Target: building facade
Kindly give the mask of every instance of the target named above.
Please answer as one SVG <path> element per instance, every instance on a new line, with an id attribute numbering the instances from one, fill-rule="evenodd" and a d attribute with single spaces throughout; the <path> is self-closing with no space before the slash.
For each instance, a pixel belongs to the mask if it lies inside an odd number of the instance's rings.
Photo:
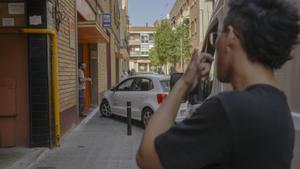
<path id="1" fill-rule="evenodd" d="M 120 43 L 121 27 L 127 28 L 128 22 L 120 22 L 121 14 L 121 0 L 66 0 L 62 1 L 56 0 L 26 0 L 14 1 L 0 0 L 0 54 L 0 107 L 0 147 L 28 146 L 33 147 L 48 147 L 59 145 L 61 136 L 79 123 L 83 119 L 79 117 L 78 102 L 78 65 L 86 62 L 87 68 L 84 72 L 85 76 L 92 78 L 91 82 L 87 82 L 85 91 L 84 104 L 86 113 L 96 110 L 100 102 L 103 91 L 116 84 L 120 71 L 119 65 L 122 58 Z M 104 26 L 102 18 L 104 14 L 110 15 L 111 26 Z M 126 14 L 127 6 L 124 10 Z"/>
<path id="2" fill-rule="evenodd" d="M 188 25 L 190 30 L 190 38 L 191 52 L 196 49 L 201 49 L 202 47 L 202 43 L 203 43 L 209 22 L 209 20 L 212 14 L 215 1 L 213 0 L 176 0 L 175 4 L 170 12 L 170 21 L 174 28 L 175 28 L 182 25 Z"/>
<path id="3" fill-rule="evenodd" d="M 201 0 L 190 0 L 190 35 L 191 47 L 191 51 L 197 49 L 201 50 L 202 46 L 205 36 L 209 23 L 210 18 L 213 12 L 213 1 Z"/>
<path id="4" fill-rule="evenodd" d="M 123 0 L 121 1 L 121 5 L 120 22 L 121 22 L 120 27 L 120 47 L 121 57 L 119 67 L 119 72 L 120 70 L 119 76 L 123 73 L 122 72 L 128 71 L 129 69 L 129 50 L 128 41 L 129 37 L 128 28 L 129 23 L 128 10 L 128 0 Z M 119 81 L 121 78 L 119 77 Z"/>
<path id="5" fill-rule="evenodd" d="M 154 68 L 151 65 L 149 57 L 149 50 L 154 47 L 154 39 L 155 29 L 154 27 L 150 27 L 147 25 L 143 27 L 131 26 L 129 28 L 129 45 L 130 57 L 129 66 L 130 70 L 134 70 L 137 72 L 146 72 L 153 71 Z"/>
<path id="6" fill-rule="evenodd" d="M 176 0 L 175 4 L 174 5 L 171 10 L 169 15 L 171 23 L 174 26 L 172 27 L 176 27 L 183 24 L 183 23 L 188 21 L 189 24 L 190 16 L 190 1 L 192 0 Z"/>

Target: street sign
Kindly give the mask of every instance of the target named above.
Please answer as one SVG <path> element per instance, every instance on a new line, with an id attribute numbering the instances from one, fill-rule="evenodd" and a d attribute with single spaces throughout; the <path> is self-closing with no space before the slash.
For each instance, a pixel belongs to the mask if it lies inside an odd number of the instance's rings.
<path id="1" fill-rule="evenodd" d="M 112 18 L 111 13 L 103 13 L 102 16 L 102 26 L 105 28 L 112 28 Z"/>

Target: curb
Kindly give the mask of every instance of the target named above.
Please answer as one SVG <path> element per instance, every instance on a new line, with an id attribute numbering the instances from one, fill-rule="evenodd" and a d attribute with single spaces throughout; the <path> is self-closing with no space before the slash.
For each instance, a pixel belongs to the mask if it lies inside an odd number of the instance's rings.
<path id="1" fill-rule="evenodd" d="M 12 164 L 10 167 L 6 168 L 7 169 L 28 169 L 30 168 L 40 160 L 45 157 L 49 150 L 48 148 L 38 148 L 34 150 L 31 150 L 34 152 L 32 152 L 27 155 L 26 155 Z"/>
<path id="2" fill-rule="evenodd" d="M 33 167 L 35 165 L 48 154 L 49 150 L 50 149 L 46 149 L 42 152 L 41 153 L 36 159 L 35 157 L 35 161 L 34 159 L 33 162 L 29 163 L 31 164 L 24 169 L 29 169 Z"/>
<path id="3" fill-rule="evenodd" d="M 91 113 L 90 112 L 88 116 L 84 118 L 85 119 L 81 121 L 80 124 L 79 123 L 77 127 L 75 127 L 74 131 L 76 131 L 80 129 L 85 125 L 97 114 L 99 110 L 99 106 L 97 106 Z"/>

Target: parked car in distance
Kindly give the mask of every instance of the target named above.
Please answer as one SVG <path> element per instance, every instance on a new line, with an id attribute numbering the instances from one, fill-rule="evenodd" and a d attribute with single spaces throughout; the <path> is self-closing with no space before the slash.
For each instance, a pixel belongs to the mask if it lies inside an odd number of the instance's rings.
<path id="1" fill-rule="evenodd" d="M 127 102 L 131 102 L 132 115 L 132 119 L 138 120 L 142 121 L 143 125 L 146 126 L 150 119 L 153 113 L 157 110 L 159 106 L 167 96 L 170 90 L 170 77 L 165 75 L 145 74 L 141 74 L 126 78 L 113 88 L 105 92 L 102 101 L 100 105 L 100 111 L 103 116 L 108 117 L 114 114 L 120 116 L 127 117 Z M 187 105 L 186 101 L 181 105 L 176 118 L 176 122 L 180 122 L 188 116 Z"/>

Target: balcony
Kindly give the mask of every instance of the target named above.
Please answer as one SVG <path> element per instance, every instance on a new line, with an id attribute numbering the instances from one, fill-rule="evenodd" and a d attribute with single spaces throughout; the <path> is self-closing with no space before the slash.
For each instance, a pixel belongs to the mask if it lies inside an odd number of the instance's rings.
<path id="1" fill-rule="evenodd" d="M 141 42 L 141 40 L 139 39 L 129 39 L 129 45 L 134 45 L 142 43 Z"/>
<path id="2" fill-rule="evenodd" d="M 130 51 L 130 57 L 137 57 L 141 55 L 141 52 L 139 51 Z"/>

